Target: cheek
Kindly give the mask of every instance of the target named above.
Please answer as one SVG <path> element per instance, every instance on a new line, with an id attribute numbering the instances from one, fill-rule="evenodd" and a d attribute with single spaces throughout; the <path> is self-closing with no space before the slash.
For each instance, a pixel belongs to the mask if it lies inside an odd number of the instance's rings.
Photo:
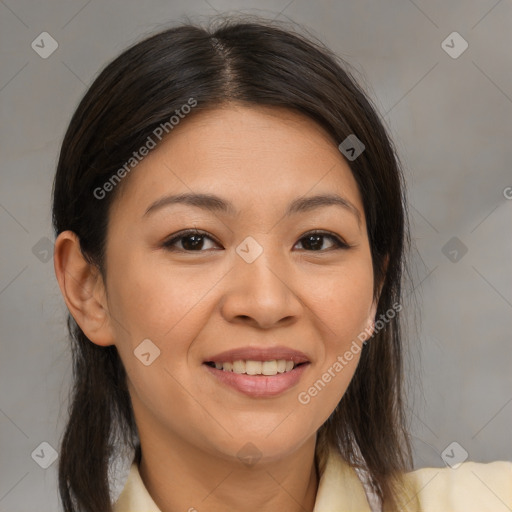
<path id="1" fill-rule="evenodd" d="M 116 338 L 116 345 L 130 380 L 139 396 L 145 401 L 155 399 L 155 408 L 159 405 L 156 398 L 174 394 L 173 403 L 181 402 L 180 386 L 173 376 L 184 382 L 187 376 L 190 351 L 197 336 L 212 314 L 213 305 L 207 292 L 212 289 L 225 273 L 220 269 L 208 272 L 200 272 L 192 268 L 185 272 L 177 271 L 168 265 L 148 262 L 147 256 L 117 255 L 119 264 L 109 273 L 109 308 L 112 314 Z M 151 363 L 147 367 L 137 355 L 149 353 Z M 179 406 L 186 409 L 186 401 Z"/>
<path id="2" fill-rule="evenodd" d="M 150 264 L 145 257 L 135 257 L 127 258 L 112 274 L 109 289 L 113 291 L 110 295 L 109 307 L 121 327 L 117 329 L 120 336 L 119 341 L 124 343 L 128 332 L 132 345 L 146 338 L 154 339 L 155 343 L 162 344 L 174 339 L 178 340 L 183 339 L 183 332 L 187 333 L 188 338 L 193 339 L 195 333 L 194 329 L 199 330 L 202 320 L 209 312 L 207 308 L 207 293 L 221 277 L 216 272 L 200 273 L 196 271 L 180 272 L 164 264 Z"/>
<path id="3" fill-rule="evenodd" d="M 165 265 L 148 264 L 147 258 L 132 256 L 123 259 L 110 274 L 109 291 L 109 307 L 112 311 L 113 323 L 116 334 L 116 345 L 127 374 L 130 393 L 139 421 L 145 422 L 149 410 L 151 416 L 159 419 L 159 424 L 173 425 L 174 430 L 180 430 L 184 437 L 187 433 L 187 422 L 182 418 L 196 418 L 195 424 L 206 425 L 211 418 L 198 403 L 190 398 L 191 383 L 188 379 L 188 358 L 191 345 L 211 313 L 205 293 L 219 280 L 213 275 L 191 277 L 192 273 L 179 273 Z"/>
<path id="4" fill-rule="evenodd" d="M 353 264 L 349 265 L 330 276 L 316 277 L 316 287 L 309 297 L 311 310 L 315 313 L 318 329 L 322 330 L 324 344 L 322 357 L 310 378 L 299 391 L 297 397 L 298 403 L 314 411 L 320 426 L 333 411 L 348 387 L 357 367 L 373 300 L 373 270 L 370 257 L 366 259 L 355 259 Z"/>
<path id="5" fill-rule="evenodd" d="M 326 349 L 341 349 L 365 329 L 370 315 L 373 299 L 373 271 L 370 259 L 354 259 L 353 264 L 348 264 L 331 275 L 320 276 L 316 275 L 314 281 L 307 284 L 307 289 L 310 290 L 306 296 L 312 309 L 324 326 L 323 331 L 327 340 Z"/>

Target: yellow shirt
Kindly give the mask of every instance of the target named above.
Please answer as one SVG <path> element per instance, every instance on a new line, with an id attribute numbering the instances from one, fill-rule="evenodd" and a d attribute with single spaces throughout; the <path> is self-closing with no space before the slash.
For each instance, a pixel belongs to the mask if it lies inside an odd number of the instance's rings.
<path id="1" fill-rule="evenodd" d="M 512 462 L 497 461 L 490 463 L 465 462 L 455 469 L 449 468 L 424 468 L 407 473 L 404 480 L 409 490 L 405 499 L 403 512 L 512 512 Z M 357 474 L 342 458 L 337 452 L 330 451 L 324 472 L 321 474 L 315 503 L 314 512 L 372 512 L 362 483 Z M 114 506 L 114 512 L 161 512 L 150 496 L 141 479 L 137 464 L 133 463 L 127 480 L 123 490 Z"/>

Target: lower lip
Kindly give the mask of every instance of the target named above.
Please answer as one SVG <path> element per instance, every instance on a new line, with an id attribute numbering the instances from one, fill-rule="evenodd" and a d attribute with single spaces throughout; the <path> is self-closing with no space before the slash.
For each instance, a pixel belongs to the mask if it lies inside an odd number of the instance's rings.
<path id="1" fill-rule="evenodd" d="M 246 395 L 257 398 L 262 398 L 276 396 L 288 390 L 297 384 L 305 370 L 309 365 L 309 363 L 304 363 L 290 371 L 272 376 L 238 374 L 217 369 L 205 364 L 202 365 L 215 377 L 225 384 Z"/>

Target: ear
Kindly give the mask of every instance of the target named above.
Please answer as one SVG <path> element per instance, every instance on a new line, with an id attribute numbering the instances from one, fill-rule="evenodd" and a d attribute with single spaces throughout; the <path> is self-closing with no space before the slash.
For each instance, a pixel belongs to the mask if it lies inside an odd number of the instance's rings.
<path id="1" fill-rule="evenodd" d="M 377 295 L 373 301 L 369 312 L 366 331 L 369 335 L 370 338 L 373 334 L 375 329 L 375 318 L 380 297 L 384 283 L 386 277 L 389 260 L 389 255 L 386 255 L 383 262 L 383 273 L 384 277 L 380 283 L 379 283 Z"/>
<path id="2" fill-rule="evenodd" d="M 105 288 L 101 274 L 97 267 L 87 262 L 82 253 L 77 235 L 71 231 L 64 231 L 59 234 L 55 243 L 54 254 L 54 267 L 59 286 L 69 311 L 88 339 L 100 346 L 114 345 L 114 338 L 107 306 Z"/>

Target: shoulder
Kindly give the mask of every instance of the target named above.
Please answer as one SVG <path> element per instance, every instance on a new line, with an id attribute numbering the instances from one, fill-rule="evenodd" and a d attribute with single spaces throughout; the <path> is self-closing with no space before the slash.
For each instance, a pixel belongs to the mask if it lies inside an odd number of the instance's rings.
<path id="1" fill-rule="evenodd" d="M 465 462 L 454 468 L 422 468 L 404 475 L 409 501 L 416 502 L 417 511 L 426 512 L 510 512 L 512 508 L 512 462 L 498 461 L 489 463 Z"/>

